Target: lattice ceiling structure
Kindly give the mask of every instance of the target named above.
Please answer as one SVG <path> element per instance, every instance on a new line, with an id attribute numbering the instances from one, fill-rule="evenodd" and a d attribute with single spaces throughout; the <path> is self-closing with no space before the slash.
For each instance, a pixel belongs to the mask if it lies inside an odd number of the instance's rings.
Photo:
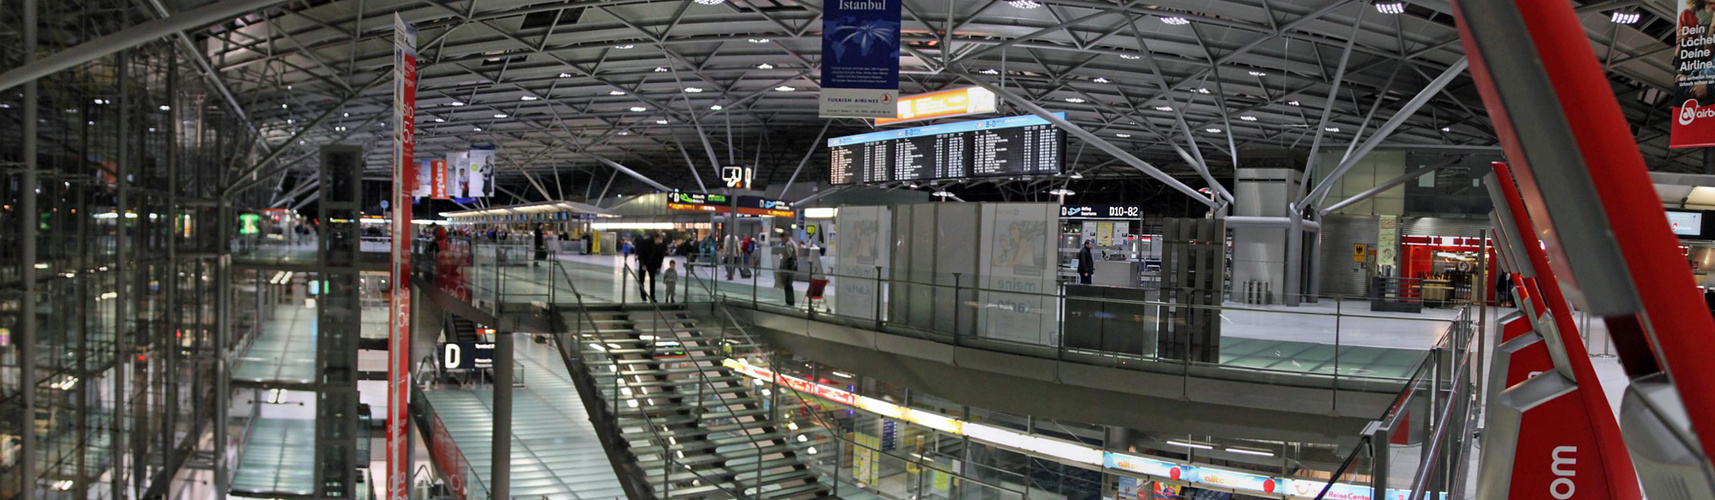
<path id="1" fill-rule="evenodd" d="M 393 13 L 417 25 L 422 64 L 418 103 L 419 159 L 477 143 L 498 144 L 501 188 L 529 201 L 579 198 L 614 175 L 610 160 L 670 188 L 696 190 L 716 176 L 712 163 L 751 163 L 763 182 L 783 183 L 804 163 L 798 182 L 825 180 L 825 150 L 816 139 L 872 130 L 862 120 L 822 120 L 816 116 L 822 2 L 793 0 L 390 0 L 254 1 L 270 5 L 238 19 L 185 33 L 260 131 L 279 164 L 255 167 L 286 176 L 259 186 L 296 186 L 314 170 L 314 146 L 335 141 L 366 144 L 375 178 L 388 165 Z M 1003 114 L 1027 114 L 1015 101 L 1028 98 L 1191 185 L 1203 184 L 1183 154 L 1187 129 L 1216 178 L 1229 177 L 1235 151 L 1292 148 L 1344 149 L 1357 137 L 1366 138 L 1432 80 L 1463 57 L 1446 2 L 1326 0 L 1109 1 L 1093 0 L 904 0 L 902 94 L 969 85 L 975 78 L 1003 86 Z M 1589 36 L 1655 170 L 1702 171 L 1703 158 L 1666 149 L 1673 7 L 1664 1 L 1578 2 Z M 1468 77 L 1459 76 L 1382 142 L 1384 148 L 1496 154 L 1495 137 Z M 1084 179 L 1143 177 L 1135 167 L 1074 138 L 1066 158 Z M 207 2 L 110 2 L 135 23 L 204 6 Z M 1320 119 L 1337 74 L 1341 82 L 1325 126 Z M 621 174 L 615 189 L 647 187 Z"/>

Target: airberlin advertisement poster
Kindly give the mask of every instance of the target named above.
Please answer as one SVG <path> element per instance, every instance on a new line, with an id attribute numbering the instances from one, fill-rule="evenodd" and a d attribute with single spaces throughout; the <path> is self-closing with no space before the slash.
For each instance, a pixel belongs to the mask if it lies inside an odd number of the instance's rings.
<path id="1" fill-rule="evenodd" d="M 1675 34 L 1676 48 L 1674 63 L 1676 70 L 1676 87 L 1673 97 L 1673 121 L 1671 127 L 1670 148 L 1681 148 L 1715 146 L 1715 94 L 1715 58 L 1711 58 L 1715 43 L 1715 4 L 1701 0 L 1678 0 L 1678 20 Z"/>

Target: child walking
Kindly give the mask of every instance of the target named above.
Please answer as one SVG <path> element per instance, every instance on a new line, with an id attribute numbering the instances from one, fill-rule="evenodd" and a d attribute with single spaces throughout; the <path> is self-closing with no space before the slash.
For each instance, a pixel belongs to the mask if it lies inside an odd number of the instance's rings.
<path id="1" fill-rule="evenodd" d="M 671 303 L 675 302 L 676 286 L 679 277 L 676 268 L 676 261 L 669 259 L 667 263 L 667 267 L 663 274 L 663 280 L 667 289 L 667 302 Z"/>

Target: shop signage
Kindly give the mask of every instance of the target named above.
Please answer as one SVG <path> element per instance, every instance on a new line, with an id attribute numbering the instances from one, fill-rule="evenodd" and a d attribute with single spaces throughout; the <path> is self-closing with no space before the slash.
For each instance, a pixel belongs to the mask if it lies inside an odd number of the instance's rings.
<path id="1" fill-rule="evenodd" d="M 1118 218 L 1133 219 L 1140 218 L 1143 210 L 1139 205 L 1117 204 L 1063 204 L 1060 208 L 1060 217 L 1070 219 L 1109 218 Z"/>
<path id="2" fill-rule="evenodd" d="M 408 496 L 408 459 L 409 447 L 407 417 L 410 381 L 410 274 L 409 262 L 412 238 L 394 237 L 391 244 L 390 291 L 390 321 L 388 376 L 388 414 L 385 439 L 388 500 L 406 500 Z M 395 84 L 392 190 L 393 205 L 399 207 L 392 220 L 392 235 L 412 235 L 410 203 L 410 182 L 416 179 L 407 177 L 412 161 L 414 138 L 416 75 L 416 29 L 394 14 Z"/>
<path id="3" fill-rule="evenodd" d="M 993 92 L 984 88 L 975 86 L 902 97 L 897 102 L 897 118 L 879 118 L 875 120 L 876 126 L 933 119 L 991 113 L 996 112 L 997 97 Z"/>
<path id="4" fill-rule="evenodd" d="M 459 341 L 461 342 L 448 342 L 442 345 L 441 363 L 444 370 L 463 370 L 492 368 L 494 342 L 486 342 Z"/>
<path id="5" fill-rule="evenodd" d="M 448 199 L 448 162 L 445 160 L 432 160 L 430 164 L 429 172 L 430 176 L 430 181 L 429 196 L 434 199 Z"/>
<path id="6" fill-rule="evenodd" d="M 1361 263 L 1365 261 L 1367 253 L 1366 244 L 1354 244 L 1353 251 L 1353 262 Z"/>
<path id="7" fill-rule="evenodd" d="M 740 165 L 730 165 L 721 167 L 721 177 L 726 188 L 748 190 L 753 189 L 754 173 L 753 168 Z"/>
<path id="8" fill-rule="evenodd" d="M 783 200 L 773 200 L 748 196 L 738 196 L 737 212 L 746 215 L 782 217 L 791 217 L 795 216 L 791 203 Z"/>
<path id="9" fill-rule="evenodd" d="M 901 0 L 832 0 L 823 5 L 823 24 L 821 74 L 819 100 L 819 116 L 823 118 L 895 118 L 897 110 L 900 52 Z"/>

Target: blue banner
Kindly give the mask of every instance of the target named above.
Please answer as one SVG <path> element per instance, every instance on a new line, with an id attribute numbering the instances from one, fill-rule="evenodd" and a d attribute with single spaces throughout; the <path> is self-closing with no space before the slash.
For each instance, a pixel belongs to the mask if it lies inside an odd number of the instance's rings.
<path id="1" fill-rule="evenodd" d="M 821 117 L 874 118 L 893 118 L 897 116 L 898 82 L 900 52 L 901 0 L 833 0 L 826 3 L 823 14 L 822 61 L 820 112 Z"/>

